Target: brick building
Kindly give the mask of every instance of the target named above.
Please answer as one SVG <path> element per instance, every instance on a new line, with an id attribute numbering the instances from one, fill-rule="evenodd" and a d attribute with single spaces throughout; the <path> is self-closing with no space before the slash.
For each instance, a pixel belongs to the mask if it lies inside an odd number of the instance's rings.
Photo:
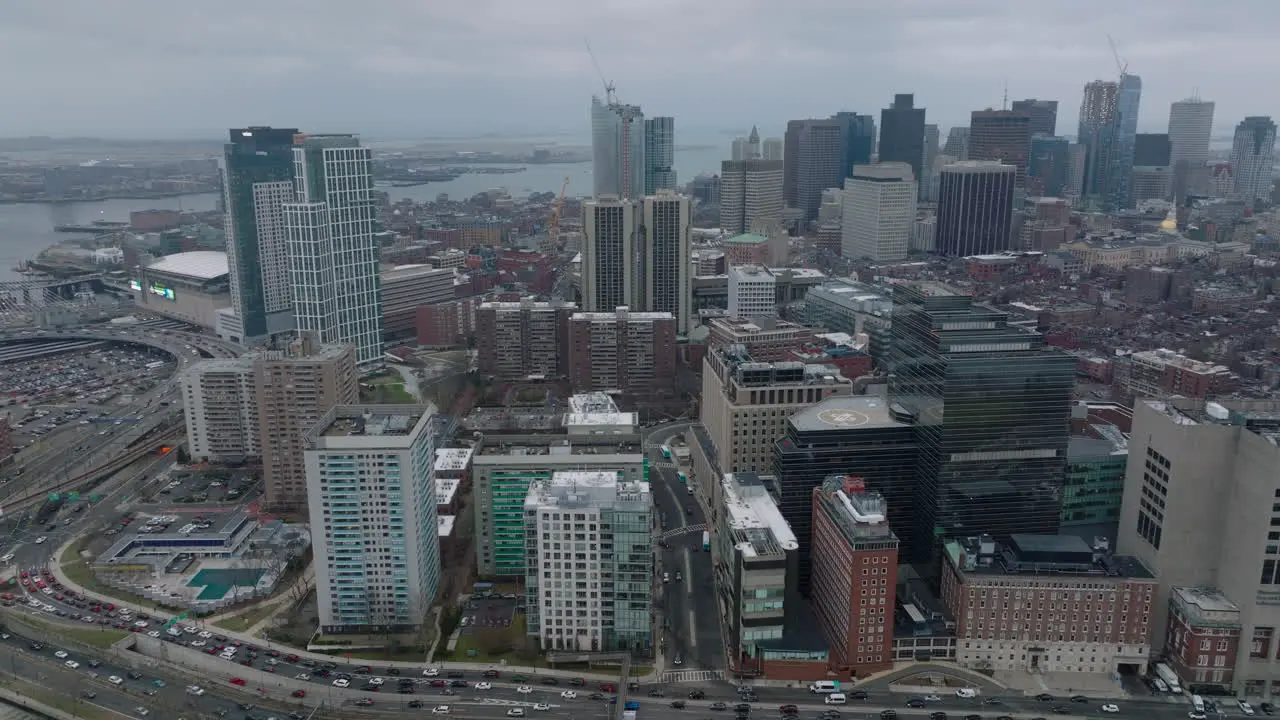
<path id="1" fill-rule="evenodd" d="M 957 663 L 982 670 L 1040 672 L 1116 673 L 1125 670 L 1139 673 L 1151 659 L 1149 653 L 1152 605 L 1159 584 L 1152 573 L 1136 558 L 1099 553 L 1076 536 L 1013 534 L 1002 544 L 987 536 L 951 541 L 944 546 L 941 597 L 957 624 Z"/>
<path id="2" fill-rule="evenodd" d="M 860 677 L 893 667 L 893 640 L 898 564 L 898 539 L 888 525 L 886 502 L 881 494 L 867 491 L 862 479 L 835 476 L 813 491 L 812 568 L 810 602 L 829 647 L 830 669 L 844 676 Z"/>
<path id="3" fill-rule="evenodd" d="M 479 297 L 468 297 L 417 307 L 415 321 L 418 345 L 430 347 L 449 347 L 466 345 L 475 332 L 475 312 L 484 300 Z"/>
<path id="4" fill-rule="evenodd" d="M 1164 659 L 1181 679 L 1186 681 L 1191 692 L 1229 692 L 1233 682 L 1242 629 L 1240 609 L 1220 591 L 1210 587 L 1176 587 L 1171 590 L 1168 625 L 1164 650 Z M 1275 641 L 1272 628 L 1259 628 L 1262 632 L 1255 631 L 1250 652 L 1251 657 L 1265 660 L 1275 654 L 1272 647 Z"/>
<path id="5" fill-rule="evenodd" d="M 812 332 L 803 326 L 783 320 L 767 317 L 754 318 L 725 317 L 711 319 L 708 324 L 707 346 L 712 347 L 723 347 L 733 345 L 742 345 L 756 362 L 773 362 L 790 359 L 790 351 L 801 346 L 806 341 L 812 339 Z"/>
<path id="6" fill-rule="evenodd" d="M 476 310 L 476 339 L 478 350 L 478 368 L 480 373 L 501 380 L 520 380 L 535 376 L 546 378 L 564 377 L 568 371 L 566 346 L 569 320 L 576 310 L 576 304 L 563 301 L 538 302 L 526 297 L 518 302 L 489 302 L 481 304 Z"/>
<path id="7" fill-rule="evenodd" d="M 573 392 L 614 391 L 647 396 L 669 394 L 674 388 L 676 357 L 676 320 L 671 313 L 647 312 L 631 312 L 625 307 L 619 307 L 613 312 L 581 312 L 572 314 L 568 323 L 568 373 Z"/>

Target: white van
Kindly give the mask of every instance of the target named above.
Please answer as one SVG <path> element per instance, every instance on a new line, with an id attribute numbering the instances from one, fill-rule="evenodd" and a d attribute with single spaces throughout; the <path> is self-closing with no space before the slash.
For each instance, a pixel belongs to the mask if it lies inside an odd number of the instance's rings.
<path id="1" fill-rule="evenodd" d="M 1191 702 L 1196 712 L 1201 713 L 1205 713 L 1205 704 L 1203 698 L 1197 694 L 1193 694 L 1191 697 Z"/>
<path id="2" fill-rule="evenodd" d="M 814 681 L 809 687 L 809 691 L 814 694 L 827 694 L 840 692 L 838 683 L 831 681 Z"/>
<path id="3" fill-rule="evenodd" d="M 828 705 L 841 705 L 846 704 L 847 700 L 846 696 L 842 693 L 836 692 L 828 695 L 824 698 L 824 703 Z"/>

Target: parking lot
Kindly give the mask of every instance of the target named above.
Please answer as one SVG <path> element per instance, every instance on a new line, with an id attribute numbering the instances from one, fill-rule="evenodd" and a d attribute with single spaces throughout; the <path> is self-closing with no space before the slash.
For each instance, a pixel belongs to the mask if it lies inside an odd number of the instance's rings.
<path id="1" fill-rule="evenodd" d="M 520 597 L 514 594 L 474 593 L 462 606 L 461 632 L 467 634 L 478 629 L 510 627 L 515 615 L 522 603 Z"/>
<path id="2" fill-rule="evenodd" d="M 257 477 L 255 473 L 246 469 L 175 470 L 169 473 L 166 482 L 157 486 L 148 498 L 149 502 L 167 505 L 176 504 L 244 503 L 253 497 L 257 484 Z"/>

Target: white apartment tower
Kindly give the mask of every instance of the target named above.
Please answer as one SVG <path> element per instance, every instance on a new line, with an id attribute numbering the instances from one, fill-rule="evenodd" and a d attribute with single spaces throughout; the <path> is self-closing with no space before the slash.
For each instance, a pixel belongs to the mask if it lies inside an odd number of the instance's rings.
<path id="1" fill-rule="evenodd" d="M 656 194 L 645 197 L 642 204 L 642 225 L 645 234 L 644 241 L 643 283 L 645 290 L 643 311 L 671 313 L 676 319 L 678 335 L 688 334 L 692 309 L 691 248 L 692 211 L 690 198 L 670 190 L 660 190 Z"/>
<path id="2" fill-rule="evenodd" d="M 335 406 L 304 434 L 306 469 L 321 633 L 410 632 L 420 628 L 434 601 L 439 587 L 440 563 L 434 471 L 435 451 L 430 425 L 434 407 L 409 405 L 367 406 Z"/>
<path id="3" fill-rule="evenodd" d="M 1252 116 L 1246 118 L 1238 124 L 1234 133 L 1231 161 L 1235 185 L 1234 197 L 1250 202 L 1260 199 L 1270 199 L 1274 183 L 1274 151 L 1277 125 L 1269 116 Z"/>
<path id="4" fill-rule="evenodd" d="M 720 207 L 720 228 L 730 236 L 753 231 L 754 228 L 775 226 L 781 221 L 783 206 L 783 164 L 780 158 L 775 160 L 722 161 Z"/>
<path id="5" fill-rule="evenodd" d="M 1172 191 L 1175 199 L 1180 200 L 1188 194 L 1207 195 L 1209 175 L 1208 160 L 1215 105 L 1212 101 L 1203 101 L 1196 97 L 1171 104 L 1168 128 L 1170 143 L 1170 166 L 1173 172 Z"/>
<path id="6" fill-rule="evenodd" d="M 639 106 L 620 104 L 611 98 L 601 99 L 593 96 L 591 113 L 592 125 L 593 195 L 598 197 L 609 195 L 630 199 L 644 195 L 646 171 L 646 126 L 643 112 Z"/>
<path id="7" fill-rule="evenodd" d="M 604 195 L 583 202 L 583 240 L 581 272 L 583 307 L 587 312 L 611 312 L 621 306 L 632 306 L 637 299 L 640 287 L 635 276 L 642 244 L 637 237 L 641 221 L 638 203 L 613 195 Z"/>
<path id="8" fill-rule="evenodd" d="M 258 406 L 256 402 L 253 364 L 242 359 L 217 359 L 198 362 L 183 372 L 181 379 L 186 428 L 192 458 L 217 462 L 242 460 L 259 455 L 261 451 L 258 433 Z"/>
<path id="9" fill-rule="evenodd" d="M 768 268 L 754 265 L 733 265 L 728 268 L 728 313 L 730 317 L 750 319 L 764 317 L 775 317 L 777 313 L 776 288 L 776 278 Z"/>
<path id="10" fill-rule="evenodd" d="M 842 220 L 842 249 L 844 257 L 852 259 L 867 258 L 877 263 L 899 261 L 907 257 L 916 211 L 917 189 L 911 166 L 901 162 L 889 162 L 880 164 L 855 166 L 845 184 Z"/>
<path id="11" fill-rule="evenodd" d="M 537 638 L 540 649 L 585 652 L 626 651 L 649 652 L 653 647 L 652 627 L 653 543 L 651 534 L 652 500 L 649 483 L 623 480 L 620 471 L 562 471 L 530 483 L 525 503 L 527 634 Z"/>
<path id="12" fill-rule="evenodd" d="M 322 343 L 340 343 L 354 345 L 359 364 L 376 363 L 382 356 L 382 316 L 380 302 L 380 247 L 374 235 L 375 210 L 370 148 L 361 147 L 354 135 L 315 135 L 300 137 L 294 147 L 295 201 L 283 206 L 288 235 L 289 272 L 297 330 L 313 334 Z"/>

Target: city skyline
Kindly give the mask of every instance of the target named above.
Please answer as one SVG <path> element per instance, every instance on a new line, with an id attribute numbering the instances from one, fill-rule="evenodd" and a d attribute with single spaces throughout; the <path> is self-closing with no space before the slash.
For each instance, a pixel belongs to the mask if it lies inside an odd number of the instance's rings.
<path id="1" fill-rule="evenodd" d="M 1158 14 L 1091 1 L 1068 16 L 1042 8 L 982 0 L 952 3 L 918 0 L 868 10 L 808 0 L 779 9 L 762 3 L 727 16 L 714 7 L 672 0 L 657 15 L 625 2 L 604 5 L 568 0 L 533 9 L 503 0 L 468 4 L 388 2 L 362 19 L 367 31 L 352 39 L 341 13 L 302 13 L 289 1 L 255 7 L 253 21 L 212 8 L 163 6 L 148 0 L 110 11 L 75 0 L 53 11 L 40 5 L 16 8 L 0 33 L 0 54 L 3 78 L 11 101 L 0 136 L 91 134 L 156 137 L 212 136 L 245 122 L 335 128 L 380 136 L 415 137 L 468 132 L 578 132 L 589 111 L 588 97 L 603 85 L 580 39 L 592 41 L 604 77 L 616 84 L 619 99 L 677 119 L 684 134 L 708 131 L 748 117 L 767 135 L 779 135 L 787 119 L 849 110 L 872 114 L 896 93 L 911 93 L 941 128 L 964 124 L 971 111 L 1002 105 L 1002 95 L 1058 100 L 1060 116 L 1071 116 L 1086 81 L 1119 75 L 1106 35 L 1114 36 L 1122 61 L 1145 81 L 1139 129 L 1158 132 L 1167 121 L 1167 107 L 1195 92 L 1217 103 L 1218 135 L 1246 116 L 1280 115 L 1276 102 L 1253 91 L 1266 86 L 1267 16 L 1280 8 L 1249 6 L 1250 23 L 1237 23 L 1228 6 L 1212 14 L 1186 2 L 1163 6 Z M 874 52 L 891 71 L 821 84 L 789 82 L 851 59 L 843 28 L 855 23 L 862 31 L 858 51 Z M 707 33 L 734 39 L 704 51 Z M 767 97 L 751 90 L 763 84 L 779 88 Z M 665 81 L 668 70 L 682 73 L 678 87 Z M 672 12 L 682 17 L 674 32 L 664 18 Z M 267 28 L 293 27 L 287 38 Z M 1218 50 L 1224 43 L 1233 48 L 1230 60 Z M 1037 31 L 1053 27 L 1049 43 Z"/>

